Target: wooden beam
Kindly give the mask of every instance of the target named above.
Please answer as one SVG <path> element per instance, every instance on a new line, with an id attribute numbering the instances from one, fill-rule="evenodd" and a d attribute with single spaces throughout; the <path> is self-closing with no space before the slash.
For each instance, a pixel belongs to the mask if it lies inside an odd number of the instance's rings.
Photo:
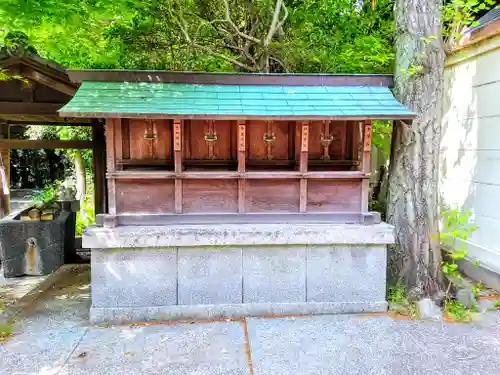
<path id="1" fill-rule="evenodd" d="M 44 116 L 30 115 L 26 116 L 22 115 L 8 115 L 0 114 L 0 120 L 7 121 L 8 124 L 14 125 L 27 126 L 37 125 L 72 126 L 90 126 L 92 119 L 76 118 L 65 118 L 54 115 L 50 116 Z"/>
<path id="2" fill-rule="evenodd" d="M 74 140 L 28 140 L 6 139 L 0 139 L 0 149 L 54 149 L 58 148 L 63 149 L 92 149 L 93 145 L 92 141 Z"/>
<path id="3" fill-rule="evenodd" d="M 301 145 L 300 160 L 300 164 L 299 168 L 301 173 L 306 173 L 308 169 L 308 157 L 309 135 L 309 122 L 305 121 L 301 123 Z M 299 196 L 299 210 L 301 213 L 305 213 L 307 209 L 307 179 L 303 177 L 300 181 Z"/>
<path id="4" fill-rule="evenodd" d="M 23 102 L 28 102 L 30 103 L 34 102 L 34 91 L 36 84 L 36 82 L 20 82 L 21 90 L 23 98 Z"/>
<path id="5" fill-rule="evenodd" d="M 371 170 L 371 157 L 372 135 L 372 125 L 371 121 L 365 121 L 363 128 L 363 145 L 362 168 L 362 172 L 366 174 L 370 174 Z M 370 181 L 369 179 L 365 179 L 362 183 L 361 212 L 368 212 L 369 201 Z"/>
<path id="6" fill-rule="evenodd" d="M 4 172 L 5 170 L 5 175 L 3 178 L 3 174 L 0 174 L 0 219 L 6 216 L 10 213 L 10 194 L 4 190 L 3 185 L 9 190 L 10 180 L 10 154 L 9 149 L 4 148 L 0 147 L 0 155 L 3 162 Z M 9 125 L 5 123 L 0 123 L 0 140 L 8 140 L 9 136 Z"/>
<path id="7" fill-rule="evenodd" d="M 174 164 L 174 168 L 176 176 L 174 188 L 175 192 L 175 211 L 177 214 L 181 214 L 183 210 L 183 195 L 182 190 L 183 186 L 182 180 L 180 179 L 182 172 L 182 143 L 183 125 L 182 121 L 177 119 L 173 123 L 173 134 Z"/>
<path id="8" fill-rule="evenodd" d="M 363 140 L 363 155 L 362 168 L 364 173 L 370 173 L 371 163 L 371 159 L 370 161 L 371 156 L 372 136 L 372 125 L 371 121 L 364 121 Z"/>
<path id="9" fill-rule="evenodd" d="M 73 82 L 93 81 L 136 82 L 152 82 L 200 84 L 226 84 L 249 85 L 318 86 L 372 86 L 393 87 L 393 75 L 371 74 L 357 74 L 353 75 L 345 74 L 266 74 L 262 73 L 240 74 L 193 72 L 144 71 L 102 70 L 90 70 L 69 70 L 68 75 Z"/>
<path id="10" fill-rule="evenodd" d="M 308 166 L 308 156 L 309 134 L 309 122 L 307 121 L 303 121 L 301 125 L 301 143 L 300 166 L 300 172 L 304 173 L 307 172 Z"/>
<path id="11" fill-rule="evenodd" d="M 174 159 L 175 172 L 180 174 L 182 171 L 182 124 L 181 120 L 174 120 L 173 127 Z"/>
<path id="12" fill-rule="evenodd" d="M 93 154 L 93 165 L 95 192 L 95 214 L 106 213 L 106 181 L 105 177 L 106 171 L 106 147 L 104 125 L 95 120 L 92 126 Z"/>
<path id="13" fill-rule="evenodd" d="M 183 205 L 182 180 L 177 178 L 176 177 L 174 186 L 175 192 L 175 213 L 178 214 L 182 214 L 183 209 Z"/>
<path id="14" fill-rule="evenodd" d="M 245 172 L 246 168 L 245 162 L 246 142 L 246 121 L 244 120 L 238 120 L 237 125 L 238 123 L 238 172 Z"/>
<path id="15" fill-rule="evenodd" d="M 134 171 L 119 171 L 107 173 L 107 178 L 130 180 L 138 179 L 147 180 L 172 179 L 176 178 L 183 179 L 199 179 L 203 180 L 224 179 L 292 179 L 299 179 L 303 178 L 314 179 L 327 179 L 338 180 L 343 179 L 348 180 L 369 179 L 371 175 L 356 171 L 312 171 L 304 173 L 297 171 L 260 171 L 240 173 L 236 171 L 187 171 L 179 175 L 172 171 L 143 171 L 138 170 Z"/>
<path id="16" fill-rule="evenodd" d="M 57 111 L 65 104 L 55 103 L 46 103 L 16 102 L 12 102 L 0 101 L 0 115 L 23 115 L 28 116 L 32 115 L 41 116 L 56 116 L 58 115 Z"/>
<path id="17" fill-rule="evenodd" d="M 107 168 L 107 172 L 110 173 L 116 171 L 116 166 L 115 143 L 115 130 L 117 125 L 115 124 L 115 119 L 106 119 L 105 128 L 106 142 L 107 164 L 106 162 Z"/>
<path id="18" fill-rule="evenodd" d="M 116 215 L 117 213 L 116 200 L 116 180 L 112 179 L 108 179 L 107 183 L 108 191 L 108 211 L 110 215 Z"/>
<path id="19" fill-rule="evenodd" d="M 238 132 L 238 144 L 237 148 L 238 152 L 238 172 L 243 174 L 246 170 L 246 120 L 237 120 Z M 246 209 L 246 180 L 241 177 L 238 181 L 238 213 L 244 213 Z"/>
<path id="20" fill-rule="evenodd" d="M 116 168 L 115 141 L 115 131 L 117 127 L 121 125 L 120 119 L 106 119 L 105 129 L 106 145 L 106 169 L 109 174 L 115 172 Z M 117 211 L 116 204 L 116 183 L 114 179 L 108 179 L 107 183 L 108 195 L 108 212 L 112 215 L 116 215 Z"/>
<path id="21" fill-rule="evenodd" d="M 44 74 L 34 69 L 27 67 L 23 67 L 22 72 L 21 71 L 22 76 L 44 85 L 72 97 L 76 93 L 77 89 L 74 85 L 59 81 Z"/>

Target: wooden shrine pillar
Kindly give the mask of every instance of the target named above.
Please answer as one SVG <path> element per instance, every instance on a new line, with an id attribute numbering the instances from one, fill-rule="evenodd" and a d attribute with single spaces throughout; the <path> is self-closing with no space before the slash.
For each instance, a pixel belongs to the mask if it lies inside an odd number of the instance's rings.
<path id="1" fill-rule="evenodd" d="M 246 120 L 238 120 L 237 124 L 238 128 L 237 150 L 238 166 L 238 173 L 245 173 L 246 169 Z M 246 189 L 246 180 L 241 178 L 238 181 L 238 213 L 245 213 Z"/>
<path id="2" fill-rule="evenodd" d="M 308 121 L 303 121 L 301 124 L 301 138 L 300 150 L 299 169 L 301 173 L 306 173 L 308 169 L 308 160 L 309 138 L 309 125 Z M 305 213 L 307 209 L 307 178 L 300 178 L 299 208 L 299 212 Z"/>
<path id="3" fill-rule="evenodd" d="M 0 219 L 6 216 L 10 213 L 10 198 L 9 191 L 5 192 L 3 187 L 10 187 L 10 148 L 1 148 L 0 150 L 1 158 L 5 172 L 5 182 L 3 179 L 1 174 L 0 177 Z M 2 123 L 0 121 L 0 139 L 9 139 L 10 135 L 8 122 L 7 124 L 6 122 Z"/>
<path id="4" fill-rule="evenodd" d="M 367 120 L 363 122 L 363 131 L 362 154 L 362 165 L 361 163 L 362 172 L 369 175 L 371 172 L 371 156 L 372 134 L 372 124 L 371 120 Z M 369 211 L 369 204 L 370 182 L 370 178 L 364 178 L 362 184 L 361 211 L 361 212 L 366 213 Z"/>
<path id="5" fill-rule="evenodd" d="M 175 214 L 181 214 L 183 210 L 183 205 L 182 180 L 179 175 L 182 173 L 182 144 L 183 122 L 177 118 L 173 123 L 173 133 L 174 165 L 176 176 L 174 184 L 175 194 Z"/>
<path id="6" fill-rule="evenodd" d="M 106 152 L 107 156 L 106 161 L 106 167 L 107 173 L 112 173 L 116 171 L 116 156 L 115 151 L 116 139 L 116 131 L 117 127 L 121 125 L 121 119 L 106 119 Z M 117 212 L 116 207 L 116 184 L 114 178 L 110 178 L 107 180 L 108 190 L 108 211 L 110 215 L 116 215 Z"/>
<path id="7" fill-rule="evenodd" d="M 106 190 L 107 192 L 105 173 L 106 175 L 106 143 L 104 125 L 97 120 L 92 120 L 92 133 L 93 155 L 94 188 L 95 190 L 95 214 L 102 214 L 106 212 Z"/>

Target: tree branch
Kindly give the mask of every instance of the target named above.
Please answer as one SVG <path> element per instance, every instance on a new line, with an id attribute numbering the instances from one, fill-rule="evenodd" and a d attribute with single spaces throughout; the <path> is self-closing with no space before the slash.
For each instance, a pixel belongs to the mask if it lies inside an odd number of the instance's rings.
<path id="1" fill-rule="evenodd" d="M 251 56 L 251 55 L 245 48 L 233 45 L 230 45 L 226 44 L 225 46 L 230 49 L 232 49 L 237 50 L 243 53 L 247 59 L 251 61 L 256 68 L 255 70 L 259 69 L 258 68 L 258 64 L 255 58 Z"/>
<path id="2" fill-rule="evenodd" d="M 232 21 L 230 13 L 230 9 L 228 0 L 223 0 L 225 8 L 226 22 L 230 24 L 231 26 L 239 36 L 243 38 L 251 41 L 255 43 L 260 44 L 261 40 L 253 36 L 242 32 L 234 22 Z"/>
<path id="3" fill-rule="evenodd" d="M 288 72 L 288 70 L 286 66 L 283 61 L 275 57 L 271 56 L 270 55 L 269 59 L 276 62 L 280 65 L 282 66 L 282 68 L 286 71 L 284 72 Z"/>
<path id="4" fill-rule="evenodd" d="M 288 12 L 285 5 L 284 6 L 283 0 L 277 0 L 273 16 L 272 22 L 269 29 L 268 34 L 264 42 L 264 46 L 268 46 L 272 40 L 277 30 L 279 30 L 282 26 L 288 17 Z M 283 10 L 284 14 L 281 20 L 279 18 L 281 10 Z"/>
<path id="5" fill-rule="evenodd" d="M 210 47 L 198 44 L 194 42 L 190 42 L 194 47 L 199 48 L 212 55 L 220 58 L 246 70 L 251 71 L 255 71 L 258 70 L 254 68 L 235 59 L 229 57 L 225 55 L 212 50 Z"/>
<path id="6" fill-rule="evenodd" d="M 187 42 L 191 45 L 195 47 L 203 50 L 208 53 L 212 55 L 220 58 L 248 71 L 255 71 L 255 68 L 252 67 L 239 61 L 212 50 L 210 47 L 198 44 L 192 40 L 187 30 L 186 24 L 185 20 L 180 13 L 179 16 L 175 18 Z"/>

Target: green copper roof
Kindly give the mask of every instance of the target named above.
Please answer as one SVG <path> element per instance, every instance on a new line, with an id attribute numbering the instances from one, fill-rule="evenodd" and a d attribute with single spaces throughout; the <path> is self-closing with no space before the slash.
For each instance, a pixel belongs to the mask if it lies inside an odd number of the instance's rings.
<path id="1" fill-rule="evenodd" d="M 202 117 L 248 118 L 257 117 L 309 118 L 348 117 L 385 118 L 410 118 L 415 115 L 396 100 L 388 87 L 366 86 L 292 86 L 270 85 L 227 85 L 134 82 L 84 82 L 70 102 L 59 111 L 61 116 L 70 117 L 170 117 Z"/>

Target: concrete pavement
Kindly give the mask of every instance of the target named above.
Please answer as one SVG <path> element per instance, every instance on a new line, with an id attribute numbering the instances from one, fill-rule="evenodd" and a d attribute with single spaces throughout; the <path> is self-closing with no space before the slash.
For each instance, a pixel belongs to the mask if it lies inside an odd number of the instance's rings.
<path id="1" fill-rule="evenodd" d="M 86 374 L 105 375 L 148 374 L 233 375 L 378 374 L 500 374 L 500 312 L 485 313 L 480 321 L 470 324 L 400 320 L 384 315 L 347 315 L 281 318 L 251 318 L 240 321 L 126 325 L 122 326 L 90 326 L 88 322 L 89 292 L 88 273 L 81 273 L 56 288 L 20 319 L 16 335 L 0 346 L 0 375 L 67 375 Z"/>

